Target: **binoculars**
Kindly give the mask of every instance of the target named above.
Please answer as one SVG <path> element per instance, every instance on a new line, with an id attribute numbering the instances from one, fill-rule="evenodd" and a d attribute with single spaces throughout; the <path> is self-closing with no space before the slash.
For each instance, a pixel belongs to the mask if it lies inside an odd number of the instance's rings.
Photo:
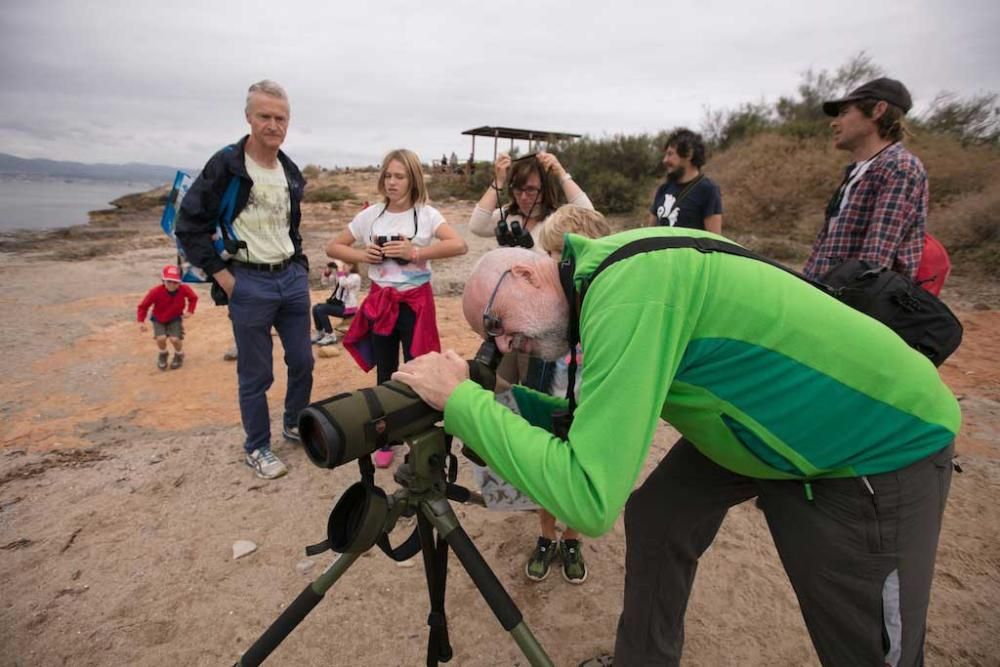
<path id="1" fill-rule="evenodd" d="M 534 241 L 530 233 L 523 227 L 519 221 L 513 220 L 508 224 L 505 217 L 501 217 L 497 224 L 495 232 L 496 239 L 499 245 L 503 247 L 520 247 L 528 249 L 534 247 Z"/>
<path id="2" fill-rule="evenodd" d="M 407 239 L 403 235 L 396 234 L 392 235 L 378 235 L 374 237 L 374 242 L 380 249 L 387 243 L 391 241 L 401 241 Z M 395 258 L 394 256 L 393 260 L 400 264 L 404 264 L 409 263 L 410 259 L 400 258 Z"/>

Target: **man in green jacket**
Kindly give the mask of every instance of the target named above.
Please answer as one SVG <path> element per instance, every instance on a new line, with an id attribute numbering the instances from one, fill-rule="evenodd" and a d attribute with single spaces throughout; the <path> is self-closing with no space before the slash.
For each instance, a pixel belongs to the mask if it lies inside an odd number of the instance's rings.
<path id="1" fill-rule="evenodd" d="M 431 405 L 444 411 L 446 430 L 462 439 L 502 476 L 566 522 L 593 536 L 609 530 L 624 506 L 627 547 L 625 597 L 615 648 L 615 665 L 679 664 L 683 641 L 683 620 L 699 557 L 711 543 L 730 507 L 758 496 L 777 549 L 797 595 L 813 643 L 823 665 L 921 665 L 927 609 L 940 524 L 950 482 L 953 441 L 961 424 L 959 406 L 931 363 L 884 326 L 776 267 L 748 258 L 686 247 L 639 253 L 609 265 L 589 284 L 582 302 L 560 282 L 560 264 L 521 249 L 500 249 L 483 256 L 466 285 L 463 303 L 465 318 L 480 335 L 494 337 L 501 352 L 514 349 L 552 360 L 567 352 L 571 318 L 576 317 L 586 361 L 575 418 L 565 441 L 551 434 L 549 414 L 566 402 L 519 387 L 513 388 L 523 418 L 497 404 L 491 394 L 469 380 L 466 363 L 454 352 L 426 355 L 403 366 L 394 377 L 410 385 Z M 594 240 L 568 235 L 563 258 L 578 291 L 607 256 L 632 240 L 662 236 L 716 237 L 700 230 L 641 229 Z M 632 493 L 658 421 L 662 417 L 683 435 L 645 482 Z"/>

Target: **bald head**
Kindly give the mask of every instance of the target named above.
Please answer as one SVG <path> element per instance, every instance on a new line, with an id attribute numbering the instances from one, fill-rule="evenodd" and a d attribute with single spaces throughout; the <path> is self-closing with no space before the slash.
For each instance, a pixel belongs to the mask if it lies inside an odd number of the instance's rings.
<path id="1" fill-rule="evenodd" d="M 539 253 L 521 248 L 500 248 L 487 253 L 477 262 L 467 283 L 463 295 L 463 313 L 470 326 L 483 337 L 483 314 L 492 294 L 496 291 L 491 308 L 491 313 L 502 321 L 504 336 L 498 336 L 498 342 L 504 352 L 504 344 L 513 347 L 515 337 L 525 343 L 524 351 L 540 356 L 560 356 L 566 348 L 565 335 L 568 319 L 568 304 L 561 288 L 557 262 Z M 505 272 L 511 272 L 502 282 Z"/>
<path id="2" fill-rule="evenodd" d="M 523 248 L 500 248 L 484 254 L 475 265 L 463 292 L 463 312 L 468 323 L 482 335 L 482 314 L 488 300 L 502 274 L 517 265 L 534 266 L 539 259 L 545 259 L 539 254 Z"/>

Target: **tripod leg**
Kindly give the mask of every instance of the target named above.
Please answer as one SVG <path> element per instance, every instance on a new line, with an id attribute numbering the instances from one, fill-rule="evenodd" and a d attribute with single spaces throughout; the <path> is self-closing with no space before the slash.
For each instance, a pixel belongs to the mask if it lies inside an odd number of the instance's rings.
<path id="1" fill-rule="evenodd" d="M 520 611 L 459 523 L 449 503 L 443 497 L 434 500 L 422 502 L 420 506 L 422 511 L 453 550 L 504 629 L 511 634 L 532 667 L 554 667 L 552 662 L 524 622 Z"/>
<path id="2" fill-rule="evenodd" d="M 428 623 L 430 629 L 428 641 L 427 660 L 428 667 L 435 667 L 440 662 L 449 662 L 453 656 L 448 634 L 447 619 L 445 613 L 445 596 L 447 576 L 447 543 L 442 540 L 435 544 L 433 524 L 422 514 L 417 514 L 418 532 L 422 548 L 423 560 L 431 607 Z"/>
<path id="3" fill-rule="evenodd" d="M 234 667 L 256 667 L 262 663 L 323 598 L 326 592 L 361 554 L 357 553 L 345 553 L 340 555 L 321 575 L 304 589 L 291 604 L 241 657 Z"/>

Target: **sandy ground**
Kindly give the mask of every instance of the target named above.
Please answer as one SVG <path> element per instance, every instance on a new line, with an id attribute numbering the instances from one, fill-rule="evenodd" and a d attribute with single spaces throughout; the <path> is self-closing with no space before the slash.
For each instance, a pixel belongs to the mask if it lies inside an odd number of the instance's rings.
<path id="1" fill-rule="evenodd" d="M 187 321 L 187 362 L 181 371 L 158 372 L 153 341 L 134 324 L 134 308 L 172 251 L 155 227 L 156 213 L 121 216 L 55 236 L 20 236 L 0 239 L 0 367 L 2 371 L 0 453 L 0 666 L 71 665 L 230 665 L 300 591 L 332 561 L 332 554 L 306 558 L 302 547 L 322 539 L 328 514 L 339 493 L 357 478 L 356 467 L 330 471 L 312 467 L 302 450 L 276 439 L 275 450 L 288 464 L 291 474 L 274 482 L 256 479 L 242 463 L 234 365 L 220 359 L 230 337 L 224 310 L 212 307 L 206 292 L 195 317 Z M 928 665 L 1000 665 L 1000 365 L 1000 296 L 996 287 L 954 279 L 946 295 L 966 324 L 966 342 L 941 371 L 962 401 L 966 421 L 958 443 L 965 473 L 955 476 L 942 535 L 927 636 Z M 685 665 L 817 665 L 805 628 L 759 511 L 747 503 L 731 511 L 712 549 L 704 557 L 688 614 Z M 535 516 L 459 506 L 459 517 L 557 666 L 569 665 L 611 648 L 622 596 L 624 540 L 621 520 L 607 535 L 584 543 L 591 578 L 580 588 L 555 577 L 532 585 L 521 571 L 537 532 Z M 360 559 L 267 663 L 277 665 L 416 665 L 425 662 L 427 595 L 420 561 L 397 565 L 377 552 Z M 453 559 L 447 604 L 456 666 L 528 664 Z M 468 356 L 477 344 L 464 325 L 456 296 L 472 261 L 493 242 L 470 238 L 470 256 L 435 266 L 440 328 L 445 343 Z M 316 360 L 314 400 L 373 383 L 343 354 Z M 339 212 L 321 204 L 307 207 L 304 228 L 308 252 L 319 265 L 322 245 L 359 207 L 348 202 Z M 660 460 L 677 434 L 664 425 L 657 434 L 642 477 Z M 279 419 L 284 380 L 278 341 L 271 416 Z M 453 201 L 439 206 L 450 221 L 465 221 L 471 204 Z M 239 539 L 253 540 L 258 550 L 234 561 L 231 546 Z M 383 488 L 396 488 L 388 471 L 377 472 Z M 373 198 L 359 176 L 360 198 Z M 472 483 L 466 465 L 459 482 Z"/>

